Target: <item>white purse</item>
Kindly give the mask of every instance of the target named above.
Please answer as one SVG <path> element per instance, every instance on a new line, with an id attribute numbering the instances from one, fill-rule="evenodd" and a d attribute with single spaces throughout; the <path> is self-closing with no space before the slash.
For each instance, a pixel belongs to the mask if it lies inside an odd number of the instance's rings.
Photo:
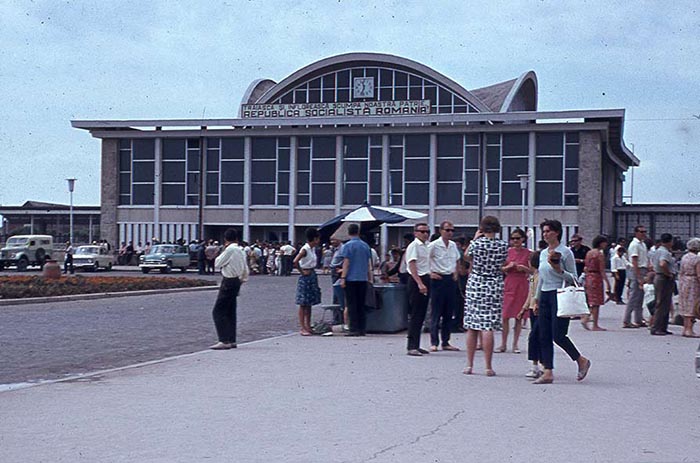
<path id="1" fill-rule="evenodd" d="M 557 317 L 564 318 L 570 318 L 581 317 L 591 315 L 586 300 L 585 289 L 578 284 L 578 282 L 574 281 L 574 286 L 570 286 L 557 289 Z"/>

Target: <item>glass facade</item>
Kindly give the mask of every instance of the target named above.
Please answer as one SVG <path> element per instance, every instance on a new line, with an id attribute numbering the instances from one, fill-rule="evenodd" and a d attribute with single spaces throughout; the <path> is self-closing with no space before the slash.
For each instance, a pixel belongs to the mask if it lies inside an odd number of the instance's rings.
<path id="1" fill-rule="evenodd" d="M 330 72 L 310 79 L 300 84 L 277 99 L 275 103 L 287 104 L 348 102 L 357 101 L 391 101 L 414 100 L 430 100 L 431 106 L 431 113 L 464 113 L 479 112 L 476 108 L 458 95 L 434 81 L 410 71 L 385 67 L 356 67 Z M 363 90 L 360 97 L 355 90 L 354 84 L 359 78 L 371 79 L 372 85 L 372 91 Z"/>
<path id="2" fill-rule="evenodd" d="M 436 134 L 435 183 L 436 206 L 478 207 L 480 191 L 484 206 L 518 206 L 522 203 L 519 175 L 528 173 L 530 132 Z M 291 137 L 251 137 L 250 180 L 250 206 L 288 206 L 290 202 L 290 176 L 296 175 L 296 204 L 300 206 L 334 206 L 336 201 L 337 149 L 335 136 L 298 136 L 297 140 L 296 171 L 292 172 L 293 158 Z M 160 203 L 165 206 L 197 206 L 202 182 L 203 177 L 205 206 L 244 205 L 245 173 L 245 139 L 241 137 L 162 138 Z M 535 206 L 577 206 L 578 201 L 579 137 L 578 132 L 541 132 L 535 134 Z M 387 188 L 389 205 L 426 207 L 430 202 L 431 154 L 429 134 L 388 135 L 388 169 Z M 383 135 L 350 135 L 342 137 L 340 175 L 343 206 L 355 206 L 365 201 L 382 205 Z M 119 140 L 119 205 L 153 205 L 155 181 L 155 141 L 142 139 Z M 200 152 L 205 152 L 205 160 L 200 160 Z"/>

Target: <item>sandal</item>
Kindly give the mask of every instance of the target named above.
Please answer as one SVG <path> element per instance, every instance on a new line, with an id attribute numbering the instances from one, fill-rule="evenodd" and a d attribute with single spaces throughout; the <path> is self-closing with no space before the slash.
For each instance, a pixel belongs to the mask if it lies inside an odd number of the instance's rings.
<path id="1" fill-rule="evenodd" d="M 496 372 L 492 369 L 486 369 L 485 372 L 487 377 L 491 377 L 496 376 Z"/>
<path id="2" fill-rule="evenodd" d="M 578 372 L 576 377 L 577 381 L 582 381 L 586 377 L 591 366 L 591 361 L 587 359 L 586 363 L 583 368 L 580 368 Z"/>
<path id="3" fill-rule="evenodd" d="M 469 366 L 466 366 L 462 373 L 466 375 L 471 375 L 473 372 L 473 367 Z"/>
<path id="4" fill-rule="evenodd" d="M 521 350 L 520 349 L 516 347 L 517 348 L 513 348 L 513 353 L 516 354 L 520 354 L 521 352 Z"/>
<path id="5" fill-rule="evenodd" d="M 535 380 L 532 384 L 551 384 L 555 381 L 554 380 L 553 378 L 546 378 L 543 376 L 541 376 Z"/>
<path id="6" fill-rule="evenodd" d="M 504 353 L 508 350 L 504 347 L 499 347 L 499 348 L 494 350 L 495 353 Z"/>

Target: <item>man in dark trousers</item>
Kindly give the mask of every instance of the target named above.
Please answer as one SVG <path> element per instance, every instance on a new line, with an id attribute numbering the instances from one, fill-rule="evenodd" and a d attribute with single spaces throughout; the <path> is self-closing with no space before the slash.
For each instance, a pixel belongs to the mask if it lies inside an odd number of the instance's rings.
<path id="1" fill-rule="evenodd" d="M 222 278 L 218 296 L 213 311 L 213 317 L 219 341 L 209 348 L 215 350 L 224 350 L 236 348 L 237 298 L 242 283 L 247 281 L 249 274 L 245 251 L 238 244 L 238 230 L 229 227 L 224 234 L 224 249 L 215 261 L 215 268 L 221 270 Z"/>
<path id="2" fill-rule="evenodd" d="M 673 242 L 673 236 L 668 233 L 661 234 L 661 245 L 657 251 L 653 255 L 652 261 L 656 275 L 654 281 L 655 295 L 656 299 L 652 325 L 650 334 L 657 336 L 671 335 L 672 334 L 668 329 L 669 314 L 673 304 L 673 294 L 675 286 L 674 282 L 677 273 L 677 269 L 675 259 L 672 254 Z"/>
<path id="3" fill-rule="evenodd" d="M 429 301 L 430 281 L 430 274 L 429 251 L 427 246 L 430 230 L 426 223 L 415 224 L 414 231 L 415 240 L 407 247 L 404 257 L 407 264 L 409 276 L 408 285 L 409 319 L 407 353 L 411 356 L 421 356 L 430 352 L 420 347 L 420 338 L 422 328 L 425 318 Z"/>
<path id="4" fill-rule="evenodd" d="M 365 300 L 367 289 L 367 284 L 373 280 L 371 257 L 371 252 L 368 244 L 361 240 L 359 236 L 359 226 L 351 223 L 348 227 L 348 234 L 351 238 L 342 247 L 340 251 L 343 261 L 340 279 L 340 285 L 344 289 L 348 313 L 349 331 L 345 336 L 366 336 L 366 323 Z"/>

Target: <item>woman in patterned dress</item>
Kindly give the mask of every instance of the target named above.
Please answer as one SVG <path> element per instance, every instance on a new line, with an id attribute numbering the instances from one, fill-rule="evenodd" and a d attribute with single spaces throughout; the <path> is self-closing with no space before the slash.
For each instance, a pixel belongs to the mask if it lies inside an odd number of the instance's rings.
<path id="1" fill-rule="evenodd" d="M 693 323 L 694 319 L 700 316 L 700 254 L 700 238 L 693 238 L 688 241 L 687 246 L 688 251 L 682 258 L 680 263 L 679 280 L 679 305 L 680 313 L 683 317 L 684 325 L 682 336 L 695 338 L 700 337 L 693 332 Z"/>
<path id="2" fill-rule="evenodd" d="M 482 345 L 484 353 L 486 376 L 496 376 L 491 363 L 493 354 L 494 340 L 493 331 L 501 327 L 501 316 L 503 299 L 504 279 L 503 268 L 508 252 L 508 246 L 506 242 L 495 237 L 500 230 L 500 224 L 497 218 L 492 216 L 486 216 L 481 220 L 479 229 L 465 253 L 465 258 L 471 262 L 471 270 L 467 283 L 465 298 L 465 304 L 464 327 L 467 331 L 467 364 L 463 374 L 472 374 L 474 357 L 479 334 L 482 334 Z"/>
<path id="3" fill-rule="evenodd" d="M 585 264 L 584 270 L 585 274 L 585 289 L 587 302 L 591 313 L 589 318 L 581 321 L 584 328 L 596 331 L 605 331 L 607 330 L 599 326 L 599 312 L 600 306 L 604 305 L 605 297 L 604 287 L 607 287 L 607 293 L 611 294 L 610 284 L 606 276 L 604 256 L 603 251 L 608 245 L 608 240 L 606 236 L 599 235 L 593 239 L 592 248 L 586 255 L 584 260 Z M 588 323 L 592 321 L 592 328 L 588 328 Z"/>
<path id="4" fill-rule="evenodd" d="M 321 293 L 315 269 L 317 264 L 318 259 L 315 249 L 318 245 L 320 241 L 320 234 L 316 228 L 308 228 L 305 233 L 307 241 L 295 258 L 292 264 L 299 270 L 300 276 L 297 285 L 295 301 L 299 306 L 299 312 L 300 334 L 303 336 L 312 336 L 311 323 L 311 307 L 321 303 Z"/>
<path id="5" fill-rule="evenodd" d="M 520 319 L 518 316 L 528 297 L 529 284 L 528 279 L 531 272 L 529 265 L 530 251 L 524 245 L 526 237 L 525 232 L 518 227 L 510 233 L 510 246 L 504 269 L 505 275 L 503 308 L 502 317 L 503 321 L 502 340 L 501 345 L 495 352 L 506 352 L 509 332 L 509 319 L 514 319 L 513 353 L 521 353 L 518 345 L 523 325 L 527 320 L 529 313 L 525 311 Z"/>

